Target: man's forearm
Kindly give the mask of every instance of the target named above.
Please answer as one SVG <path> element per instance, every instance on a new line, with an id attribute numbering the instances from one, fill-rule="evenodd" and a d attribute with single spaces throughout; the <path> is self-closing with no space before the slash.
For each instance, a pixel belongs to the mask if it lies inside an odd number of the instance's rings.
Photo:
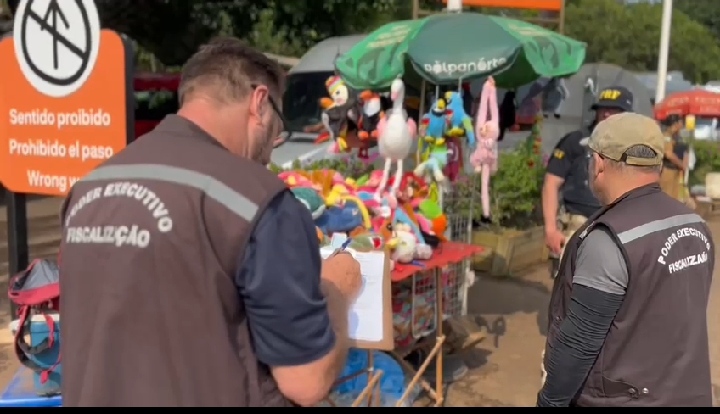
<path id="1" fill-rule="evenodd" d="M 538 396 L 537 405 L 541 407 L 568 407 L 587 377 L 599 354 L 611 325 L 623 301 L 624 296 L 602 292 L 582 285 L 574 284 L 572 297 L 567 316 L 563 322 L 553 342 L 549 344 L 545 367 L 548 377 Z"/>
<path id="2" fill-rule="evenodd" d="M 547 177 L 546 178 L 542 190 L 542 204 L 544 225 L 546 229 L 550 229 L 554 230 L 557 226 L 557 217 L 559 206 L 559 187 L 549 181 Z"/>
<path id="3" fill-rule="evenodd" d="M 681 169 L 685 167 L 682 160 L 677 156 L 673 150 L 667 150 L 664 155 L 667 160 L 671 163 L 677 167 Z"/>
<path id="4" fill-rule="evenodd" d="M 346 360 L 349 347 L 348 318 L 350 303 L 330 282 L 323 281 L 322 286 L 327 302 L 329 315 L 336 340 L 333 352 L 335 357 L 335 376 L 339 375 L 345 365 Z"/>

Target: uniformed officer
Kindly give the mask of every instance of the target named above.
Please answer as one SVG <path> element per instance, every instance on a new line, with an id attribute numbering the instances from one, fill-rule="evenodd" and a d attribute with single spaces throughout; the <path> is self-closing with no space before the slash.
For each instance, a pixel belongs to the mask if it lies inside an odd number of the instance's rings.
<path id="1" fill-rule="evenodd" d="M 548 163 L 542 193 L 542 204 L 546 242 L 552 254 L 559 257 L 567 240 L 585 221 L 591 215 L 600 208 L 600 204 L 588 187 L 587 166 L 589 153 L 579 142 L 584 138 L 589 136 L 596 124 L 611 115 L 633 110 L 633 94 L 624 87 L 617 86 L 602 90 L 597 101 L 592 107 L 596 115 L 595 121 L 588 127 L 570 133 L 561 139 L 555 148 Z M 562 206 L 560 205 L 559 196 L 562 188 Z"/>
<path id="2" fill-rule="evenodd" d="M 635 113 L 624 113 L 611 116 L 598 124 L 586 143 L 591 153 L 588 175 L 591 189 L 603 206 L 568 241 L 553 290 L 549 310 L 549 325 L 544 363 L 547 370 L 547 379 L 538 396 L 538 406 L 637 407 L 712 407 L 707 309 L 715 257 L 712 235 L 704 220 L 685 205 L 661 191 L 659 183 L 665 144 L 662 132 L 654 120 Z"/>
<path id="3" fill-rule="evenodd" d="M 684 126 L 683 120 L 678 114 L 671 114 L 661 123 L 666 127 L 665 134 L 666 144 L 665 149 L 664 166 L 660 183 L 662 189 L 670 196 L 679 200 L 683 198 L 684 182 L 683 184 L 684 172 L 688 166 L 688 147 L 679 135 Z"/>

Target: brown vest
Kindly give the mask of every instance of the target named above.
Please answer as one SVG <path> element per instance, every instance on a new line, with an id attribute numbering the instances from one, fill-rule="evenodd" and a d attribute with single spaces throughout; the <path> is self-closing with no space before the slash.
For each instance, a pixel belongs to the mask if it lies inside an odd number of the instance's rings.
<path id="1" fill-rule="evenodd" d="M 232 155 L 193 123 L 173 115 L 75 185 L 63 210 L 64 237 L 61 247 L 61 332 L 63 375 L 62 391 L 65 406 L 241 407 L 246 406 L 289 406 L 288 401 L 281 395 L 267 367 L 256 361 L 243 304 L 233 280 L 254 224 L 272 198 L 286 188 L 278 178 L 261 165 Z"/>
<path id="2" fill-rule="evenodd" d="M 602 224 L 608 228 L 623 252 L 629 272 L 629 282 L 623 303 L 608 334 L 601 352 L 574 403 L 580 406 L 628 407 L 692 407 L 712 405 L 708 335 L 706 314 L 714 263 L 714 246 L 711 233 L 703 220 L 683 204 L 662 193 L 656 184 L 633 190 L 595 214 L 569 241 L 553 290 L 549 312 L 548 345 L 554 341 L 561 323 L 566 316 L 570 298 L 577 251 L 584 238 L 593 227 Z"/>

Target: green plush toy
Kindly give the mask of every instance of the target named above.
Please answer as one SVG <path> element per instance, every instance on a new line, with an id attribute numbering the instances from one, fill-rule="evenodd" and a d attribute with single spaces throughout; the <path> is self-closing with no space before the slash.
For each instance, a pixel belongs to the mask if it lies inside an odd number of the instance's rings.
<path id="1" fill-rule="evenodd" d="M 420 204 L 418 208 L 421 213 L 425 218 L 429 220 L 433 220 L 439 217 L 443 214 L 442 209 L 437 203 L 429 199 L 424 199 Z"/>
<path id="2" fill-rule="evenodd" d="M 307 207 L 310 211 L 312 215 L 313 219 L 317 219 L 322 215 L 325 210 L 325 204 L 323 200 L 318 193 L 314 190 L 310 188 L 296 187 L 291 189 L 291 190 L 295 197 Z"/>

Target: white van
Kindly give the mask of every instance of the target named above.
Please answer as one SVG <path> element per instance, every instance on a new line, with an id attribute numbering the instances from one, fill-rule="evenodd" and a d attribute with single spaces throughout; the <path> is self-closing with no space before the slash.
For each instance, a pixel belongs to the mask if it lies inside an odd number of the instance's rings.
<path id="1" fill-rule="evenodd" d="M 319 99 L 329 96 L 324 82 L 335 73 L 335 59 L 346 52 L 365 37 L 365 35 L 354 35 L 352 36 L 331 37 L 319 43 L 309 50 L 301 59 L 288 73 L 283 100 L 283 112 L 287 122 L 286 128 L 292 133 L 291 139 L 313 139 L 318 135 L 302 132 L 306 126 L 319 124 L 321 115 L 321 109 L 319 105 Z"/>

